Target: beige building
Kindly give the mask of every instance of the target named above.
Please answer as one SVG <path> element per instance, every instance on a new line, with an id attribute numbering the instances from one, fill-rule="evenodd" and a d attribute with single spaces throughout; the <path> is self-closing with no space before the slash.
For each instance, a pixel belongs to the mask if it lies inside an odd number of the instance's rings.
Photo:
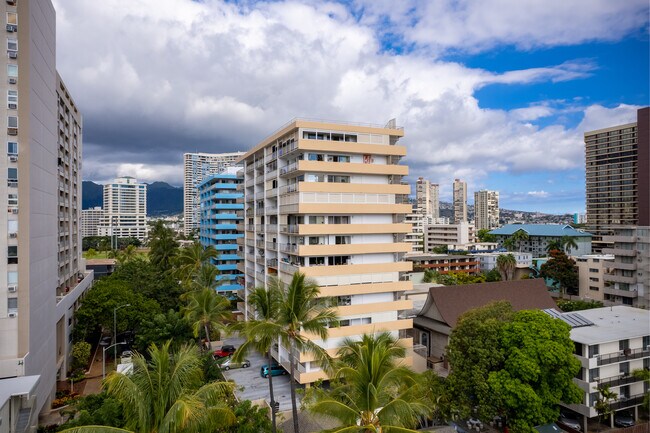
<path id="1" fill-rule="evenodd" d="M 650 107 L 637 110 L 637 122 L 605 128 L 584 133 L 586 168 L 586 196 L 587 230 L 594 234 L 593 246 L 594 252 L 601 252 L 603 248 L 610 247 L 601 237 L 611 235 L 614 226 L 650 226 Z"/>
<path id="2" fill-rule="evenodd" d="M 104 218 L 104 210 L 100 207 L 95 207 L 87 209 L 83 209 L 81 215 L 81 228 L 82 238 L 94 236 L 99 236 L 99 227 L 102 223 Z"/>
<path id="3" fill-rule="evenodd" d="M 604 301 L 605 278 L 605 274 L 609 272 L 614 260 L 614 256 L 606 254 L 582 255 L 575 258 L 578 267 L 579 279 L 579 298 L 590 300 Z"/>
<path id="4" fill-rule="evenodd" d="M 467 222 L 467 183 L 459 179 L 455 179 L 453 186 L 453 197 L 454 219 L 454 223 Z"/>
<path id="5" fill-rule="evenodd" d="M 112 183 L 104 185 L 103 192 L 103 200 L 104 218 L 98 229 L 98 236 L 116 236 L 120 238 L 134 237 L 145 243 L 148 234 L 146 197 L 147 193 L 147 185 L 143 183 L 138 183 L 134 177 L 125 176 L 117 179 Z"/>
<path id="6" fill-rule="evenodd" d="M 415 213 L 425 215 L 432 218 L 439 218 L 439 184 L 432 184 L 429 180 L 419 177 L 415 184 L 416 194 L 416 206 Z"/>
<path id="7" fill-rule="evenodd" d="M 311 337 L 334 356 L 342 341 L 349 337 L 355 338 L 367 332 L 388 331 L 398 338 L 401 331 L 412 328 L 412 319 L 399 319 L 399 312 L 411 308 L 412 300 L 400 300 L 399 293 L 411 289 L 411 282 L 400 280 L 400 274 L 411 270 L 411 263 L 404 261 L 403 256 L 411 247 L 403 239 L 412 227 L 403 222 L 404 215 L 412 211 L 408 203 L 409 185 L 402 184 L 402 177 L 408 175 L 408 168 L 398 163 L 406 154 L 406 148 L 397 144 L 404 132 L 392 122 L 385 126 L 359 126 L 348 123 L 330 123 L 302 120 L 293 120 L 245 154 L 244 209 L 245 237 L 242 241 L 245 259 L 239 268 L 245 275 L 245 297 L 252 288 L 265 284 L 273 275 L 288 283 L 295 272 L 301 272 L 314 279 L 321 287 L 321 295 L 335 298 L 342 326 L 330 330 L 327 342 Z M 300 354 L 295 379 L 300 383 L 309 383 L 326 376 L 310 355 Z M 283 365 L 288 367 L 289 359 L 285 348 L 281 346 L 273 355 Z M 407 348 L 412 348 L 412 340 L 407 338 L 402 341 Z M 245 316 L 252 316 L 251 306 L 245 306 Z M 409 365 L 413 359 L 410 354 L 405 361 Z"/>
<path id="8" fill-rule="evenodd" d="M 474 193 L 474 214 L 476 230 L 486 229 L 491 230 L 499 226 L 499 195 L 498 191 L 481 190 Z"/>
<path id="9" fill-rule="evenodd" d="M 464 222 L 453 224 L 432 224 L 424 226 L 424 252 L 432 252 L 435 247 L 453 245 L 462 245 L 471 244 L 476 242 L 476 233 L 474 225 Z"/>
<path id="10" fill-rule="evenodd" d="M 198 186 L 204 179 L 213 174 L 217 174 L 222 172 L 228 167 L 234 165 L 245 152 L 234 152 L 230 153 L 211 154 L 207 153 L 184 153 L 184 232 L 185 236 L 189 236 L 192 230 L 199 230 L 200 214 L 200 202 L 198 194 Z"/>
<path id="11" fill-rule="evenodd" d="M 0 7 L 7 20 L 7 55 L 0 70 L 0 86 L 8 97 L 4 128 L 7 147 L 4 171 L 9 176 L 4 187 L 7 200 L 0 203 L 0 224 L 6 231 L 1 250 L 0 275 L 6 282 L 0 286 L 0 416 L 3 420 L 0 431 L 29 431 L 36 424 L 38 412 L 47 408 L 54 395 L 56 379 L 65 379 L 69 368 L 71 332 L 73 317 L 80 297 L 91 284 L 93 275 L 84 271 L 80 246 L 80 203 L 82 127 L 81 115 L 56 71 L 55 62 L 56 21 L 54 8 L 49 0 L 4 1 Z"/>
<path id="12" fill-rule="evenodd" d="M 614 261 L 609 271 L 604 276 L 605 285 L 604 290 L 604 296 L 606 301 L 650 309 L 650 226 L 619 226 L 613 229 L 613 234 L 609 236 L 604 236 L 603 240 L 611 246 L 603 250 L 604 253 L 614 255 Z"/>

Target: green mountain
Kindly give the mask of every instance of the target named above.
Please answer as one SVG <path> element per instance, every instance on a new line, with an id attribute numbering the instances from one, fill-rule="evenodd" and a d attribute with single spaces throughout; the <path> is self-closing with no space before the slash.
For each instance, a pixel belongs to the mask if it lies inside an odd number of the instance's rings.
<path id="1" fill-rule="evenodd" d="M 173 215 L 183 212 L 183 187 L 175 187 L 164 182 L 153 182 L 147 186 L 147 212 L 149 216 Z M 103 202 L 103 186 L 90 181 L 83 181 L 82 186 L 82 209 L 86 209 L 97 206 L 102 206 Z"/>

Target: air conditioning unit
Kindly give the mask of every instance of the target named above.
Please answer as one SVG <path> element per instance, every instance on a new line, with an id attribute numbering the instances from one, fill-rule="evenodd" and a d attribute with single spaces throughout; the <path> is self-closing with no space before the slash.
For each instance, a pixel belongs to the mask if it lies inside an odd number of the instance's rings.
<path id="1" fill-rule="evenodd" d="M 9 156 L 9 161 L 12 162 L 17 162 L 18 160 L 18 156 L 14 155 L 10 155 L 12 156 Z"/>
<path id="2" fill-rule="evenodd" d="M 9 24 L 7 24 L 6 27 L 7 32 L 14 32 L 15 30 L 13 25 Z"/>
<path id="3" fill-rule="evenodd" d="M 11 211 L 13 214 L 17 214 L 19 213 L 19 209 L 17 208 L 12 208 Z"/>
<path id="4" fill-rule="evenodd" d="M 18 108 L 16 103 L 9 103 L 8 106 L 9 109 L 16 109 Z"/>
<path id="5" fill-rule="evenodd" d="M 16 5 L 16 0 L 6 0 L 6 3 L 10 5 Z"/>
<path id="6" fill-rule="evenodd" d="M 9 293 L 13 293 L 17 292 L 17 286 L 15 285 L 9 285 L 8 287 L 8 291 Z"/>
<path id="7" fill-rule="evenodd" d="M 15 232 L 13 233 L 9 233 L 9 238 L 17 238 L 17 233 Z"/>
<path id="8" fill-rule="evenodd" d="M 9 58 L 13 59 L 17 59 L 18 55 L 17 51 L 8 51 L 8 54 Z"/>
<path id="9" fill-rule="evenodd" d="M 8 315 L 9 318 L 16 318 L 18 315 L 18 313 L 16 312 L 10 312 Z"/>
<path id="10" fill-rule="evenodd" d="M 13 128 L 9 127 L 11 128 L 7 128 L 7 134 L 10 135 L 14 136 L 18 135 L 18 128 Z"/>
<path id="11" fill-rule="evenodd" d="M 17 84 L 17 79 L 13 77 L 12 77 L 8 79 L 9 84 Z"/>

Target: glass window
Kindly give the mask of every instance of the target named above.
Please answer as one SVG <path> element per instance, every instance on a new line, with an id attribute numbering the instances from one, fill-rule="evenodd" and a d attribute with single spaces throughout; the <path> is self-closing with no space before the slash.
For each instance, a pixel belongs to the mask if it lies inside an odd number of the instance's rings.
<path id="1" fill-rule="evenodd" d="M 8 257 L 17 257 L 17 250 L 18 246 L 8 246 Z"/>
<path id="2" fill-rule="evenodd" d="M 7 145 L 7 153 L 10 155 L 14 155 L 18 154 L 18 143 L 16 142 L 8 142 Z"/>
<path id="3" fill-rule="evenodd" d="M 10 104 L 17 104 L 18 102 L 18 91 L 16 90 L 8 90 L 7 93 L 7 103 Z"/>
<path id="4" fill-rule="evenodd" d="M 8 284 L 13 285 L 17 284 L 18 280 L 18 272 L 14 271 L 10 271 L 8 272 L 7 273 L 7 280 Z"/>
<path id="5" fill-rule="evenodd" d="M 7 18 L 7 24 L 13 25 L 17 25 L 17 14 L 13 12 L 7 12 L 6 16 Z"/>
<path id="6" fill-rule="evenodd" d="M 18 169 L 16 168 L 8 168 L 8 179 L 13 180 L 17 180 L 18 178 L 18 173 L 17 175 Z"/>
<path id="7" fill-rule="evenodd" d="M 8 51 L 17 51 L 18 49 L 18 43 L 17 39 L 7 39 L 7 47 Z"/>
<path id="8" fill-rule="evenodd" d="M 8 64 L 7 67 L 7 73 L 8 77 L 18 77 L 18 65 L 14 64 Z"/>
<path id="9" fill-rule="evenodd" d="M 9 128 L 17 128 L 18 126 L 18 118 L 15 116 L 8 116 L 7 124 Z"/>
<path id="10" fill-rule="evenodd" d="M 589 357 L 591 358 L 599 354 L 599 345 L 593 345 L 589 346 Z"/>
<path id="11" fill-rule="evenodd" d="M 8 309 L 11 310 L 17 310 L 18 306 L 18 298 L 8 298 Z"/>

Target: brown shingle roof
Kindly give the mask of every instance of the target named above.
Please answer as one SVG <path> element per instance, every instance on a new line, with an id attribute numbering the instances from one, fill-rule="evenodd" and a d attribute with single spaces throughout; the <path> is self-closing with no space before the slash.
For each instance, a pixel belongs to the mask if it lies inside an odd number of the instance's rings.
<path id="1" fill-rule="evenodd" d="M 530 309 L 537 309 L 558 308 L 549 293 L 543 279 L 528 279 L 526 280 L 504 281 L 497 282 L 451 286 L 430 287 L 429 292 L 429 298 L 421 313 L 422 315 L 434 303 L 445 321 L 451 328 L 455 327 L 459 317 L 464 313 L 469 310 L 483 306 L 491 302 L 503 300 L 509 301 L 515 311 Z"/>

